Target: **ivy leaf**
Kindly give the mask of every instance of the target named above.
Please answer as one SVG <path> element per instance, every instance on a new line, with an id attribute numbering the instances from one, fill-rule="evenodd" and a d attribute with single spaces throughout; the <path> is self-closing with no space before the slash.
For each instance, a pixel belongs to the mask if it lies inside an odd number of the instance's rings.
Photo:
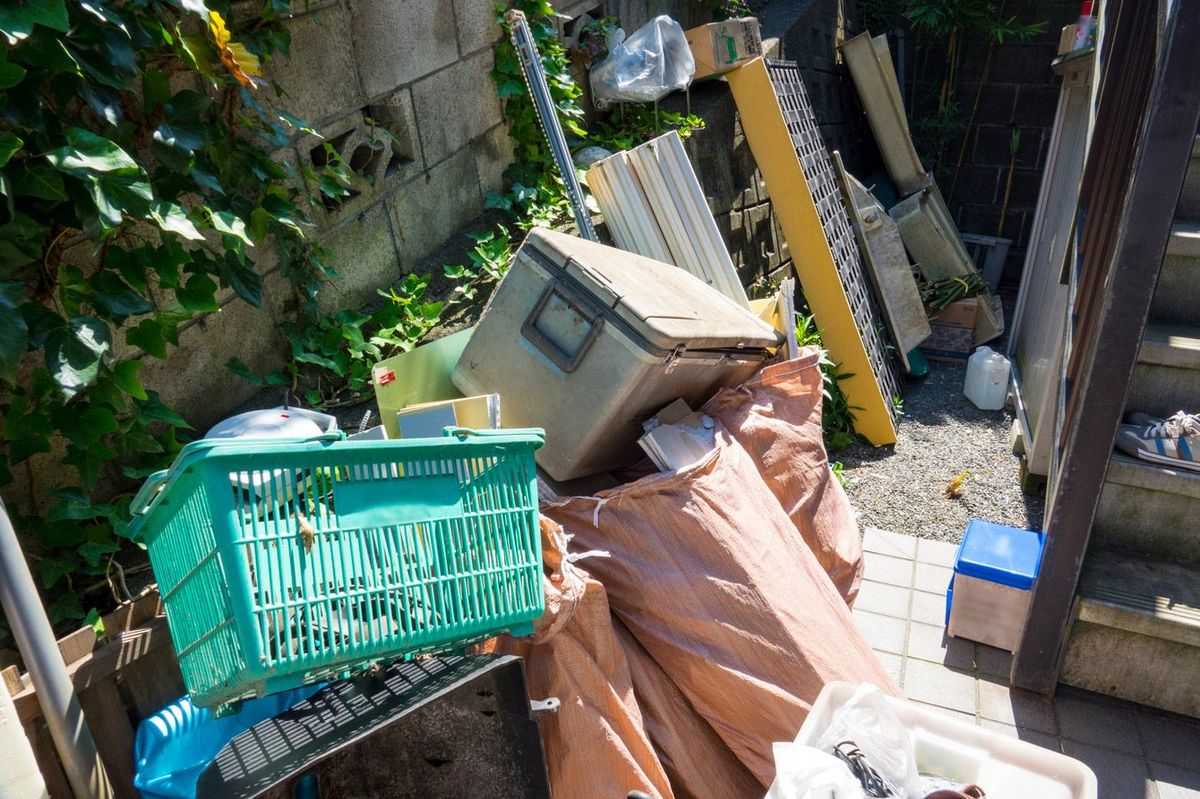
<path id="1" fill-rule="evenodd" d="M 14 193 L 19 196 L 27 196 L 56 201 L 66 201 L 68 198 L 61 175 L 49 165 L 38 162 L 27 162 L 12 169 L 11 174 Z"/>
<path id="2" fill-rule="evenodd" d="M 232 252 L 221 263 L 221 277 L 222 283 L 232 288 L 238 296 L 255 308 L 261 307 L 262 295 L 262 281 L 252 263 L 247 263 L 237 257 Z"/>
<path id="3" fill-rule="evenodd" d="M 11 158 L 13 154 L 20 150 L 24 143 L 22 139 L 10 131 L 0 131 L 0 167 L 3 167 Z"/>
<path id="4" fill-rule="evenodd" d="M 54 600 L 46 608 L 47 615 L 52 625 L 69 620 L 79 620 L 85 617 L 78 593 L 69 592 L 59 592 Z"/>
<path id="5" fill-rule="evenodd" d="M 172 427 L 186 429 L 193 429 L 180 415 L 163 404 L 156 391 L 147 391 L 148 397 L 146 401 L 135 403 L 134 413 L 144 422 L 157 421 L 166 423 Z"/>
<path id="6" fill-rule="evenodd" d="M 511 198 L 494 190 L 487 193 L 485 201 L 485 208 L 511 211 L 513 207 L 513 202 Z"/>
<path id="7" fill-rule="evenodd" d="M 241 218 L 227 211 L 214 211 L 210 209 L 210 215 L 213 228 L 221 233 L 236 237 L 249 246 L 253 246 L 253 242 L 247 234 L 246 224 Z"/>
<path id="8" fill-rule="evenodd" d="M 183 208 L 177 204 L 164 201 L 156 201 L 152 203 L 150 213 L 151 217 L 163 230 L 173 232 L 189 240 L 203 241 L 204 237 L 194 225 Z"/>
<path id="9" fill-rule="evenodd" d="M 47 29 L 39 29 L 10 54 L 13 60 L 28 66 L 39 67 L 54 72 L 62 72 L 70 74 L 80 74 L 80 69 L 60 38 Z"/>
<path id="10" fill-rule="evenodd" d="M 86 130 L 72 127 L 66 133 L 67 145 L 47 153 L 46 158 L 56 169 L 81 178 L 91 178 L 99 174 L 107 174 L 134 177 L 144 176 L 143 170 L 120 146 L 108 139 Z"/>
<path id="11" fill-rule="evenodd" d="M 18 309 L 24 299 L 24 285 L 19 282 L 7 281 L 0 283 L 0 380 L 12 383 L 19 363 L 28 348 L 28 329 L 24 318 Z"/>
<path id="12" fill-rule="evenodd" d="M 98 567 L 104 555 L 114 553 L 119 550 L 119 546 L 113 541 L 102 541 L 88 540 L 77 549 L 77 553 L 89 566 Z M 98 614 L 94 624 L 89 624 L 96 632 L 98 637 L 102 637 L 104 633 L 104 625 Z"/>
<path id="13" fill-rule="evenodd" d="M 154 131 L 152 139 L 152 148 L 156 157 L 162 163 L 173 170 L 185 174 L 191 170 L 195 160 L 195 151 L 202 148 L 206 143 L 203 128 L 164 123 Z"/>
<path id="14" fill-rule="evenodd" d="M 175 289 L 175 296 L 179 303 L 186 309 L 193 312 L 211 312 L 220 310 L 215 297 L 217 284 L 204 275 L 193 275 L 184 286 Z"/>
<path id="15" fill-rule="evenodd" d="M 90 282 L 94 295 L 92 301 L 99 312 L 119 325 L 128 317 L 148 313 L 153 310 L 152 304 L 144 297 L 129 286 L 112 270 L 101 270 L 94 275 Z"/>
<path id="16" fill-rule="evenodd" d="M 9 45 L 15 45 L 30 35 L 35 25 L 41 25 L 65 33 L 68 29 L 68 18 L 64 0 L 6 0 L 0 6 L 0 31 L 7 39 Z"/>
<path id="17" fill-rule="evenodd" d="M 137 76 L 137 57 L 127 32 L 108 27 L 94 26 L 75 26 L 66 40 L 69 52 L 82 69 L 90 75 L 96 83 L 119 90 L 123 89 L 135 81 Z"/>
<path id="18" fill-rule="evenodd" d="M 147 392 L 139 378 L 138 374 L 143 365 L 142 360 L 126 360 L 115 364 L 113 368 L 113 378 L 118 387 L 127 394 L 135 399 L 144 400 L 148 398 Z"/>
<path id="19" fill-rule="evenodd" d="M 165 360 L 167 356 L 166 339 L 164 335 L 162 326 L 157 319 L 143 319 L 137 325 L 126 330 L 126 343 L 139 349 L 161 360 Z"/>
<path id="20" fill-rule="evenodd" d="M 180 0 L 180 5 L 187 11 L 207 19 L 209 11 L 203 0 Z"/>
<path id="21" fill-rule="evenodd" d="M 45 557 L 35 562 L 35 567 L 40 577 L 44 589 L 52 589 L 62 577 L 74 571 L 75 563 L 69 559 L 57 557 Z"/>
<path id="22" fill-rule="evenodd" d="M 98 641 L 103 640 L 106 634 L 105 626 L 102 618 L 96 608 L 92 608 L 87 614 L 83 621 L 83 627 L 90 627 L 93 631 Z M 83 557 L 83 551 L 81 547 L 79 554 Z M 94 562 L 93 567 L 99 564 Z"/>
<path id="23" fill-rule="evenodd" d="M 28 216 L 17 214 L 9 223 L 0 227 L 0 276 L 10 276 L 23 266 L 41 259 L 44 239 L 47 233 L 47 228 Z"/>
<path id="24" fill-rule="evenodd" d="M 69 400 L 78 394 L 95 381 L 98 374 L 101 361 L 111 351 L 111 334 L 107 324 L 94 316 L 79 316 L 71 319 L 67 325 L 53 332 L 48 336 L 45 353 L 46 361 L 51 374 L 65 398 Z"/>
<path id="25" fill-rule="evenodd" d="M 144 70 L 142 77 L 143 98 L 144 110 L 148 114 L 152 113 L 159 105 L 167 102 L 171 95 L 169 79 L 164 71 L 155 67 L 149 67 Z"/>
<path id="26" fill-rule="evenodd" d="M 189 175 L 198 185 L 220 195 L 224 195 L 225 191 L 217 179 L 206 170 L 193 166 L 190 170 Z"/>
<path id="27" fill-rule="evenodd" d="M 88 180 L 86 184 L 88 192 L 99 215 L 100 231 L 102 235 L 121 224 L 126 215 L 141 218 L 149 216 L 153 194 L 149 182 L 145 179 L 122 176 L 105 176 Z"/>
<path id="28" fill-rule="evenodd" d="M 104 0 L 78 0 L 80 6 L 86 11 L 90 13 L 102 22 L 106 22 L 124 32 L 128 37 L 129 33 L 120 15 L 105 6 Z"/>
<path id="29" fill-rule="evenodd" d="M 164 118 L 174 123 L 193 124 L 201 122 L 203 114 L 212 106 L 213 100 L 209 97 L 193 90 L 182 90 L 170 98 L 164 105 L 163 110 Z"/>
<path id="30" fill-rule="evenodd" d="M 0 90 L 7 90 L 17 85 L 24 77 L 26 73 L 25 69 L 19 65 L 5 62 L 0 64 Z"/>

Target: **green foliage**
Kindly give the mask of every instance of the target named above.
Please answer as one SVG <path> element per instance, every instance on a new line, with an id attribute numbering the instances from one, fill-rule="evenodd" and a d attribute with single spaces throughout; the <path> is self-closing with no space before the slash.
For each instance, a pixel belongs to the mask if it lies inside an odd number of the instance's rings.
<path id="1" fill-rule="evenodd" d="M 515 147 L 515 162 L 505 173 L 507 192 L 489 192 L 485 206 L 514 214 L 514 222 L 524 230 L 532 226 L 553 227 L 568 223 L 572 217 L 563 182 L 552 157 L 521 70 L 519 59 L 508 34 L 496 46 L 493 77 Z M 678 129 L 683 137 L 704 125 L 695 115 L 665 112 L 656 113 L 651 106 L 630 105 L 611 111 L 588 131 L 580 102 L 583 92 L 572 76 L 570 54 L 558 38 L 555 20 L 560 16 L 548 0 L 516 0 L 511 5 L 526 15 L 547 76 L 547 83 L 569 146 L 576 149 L 595 144 L 611 150 L 627 149 L 670 129 Z M 498 22 L 509 32 L 503 13 L 508 5 L 498 2 Z M 599 37 L 612 24 L 611 20 L 594 23 Z M 586 52 L 597 57 L 601 48 L 592 45 Z"/>
<path id="2" fill-rule="evenodd" d="M 255 307 L 262 303 L 262 284 L 249 253 L 273 243 L 285 273 L 296 281 L 299 307 L 313 307 L 318 281 L 329 277 L 318 252 L 302 236 L 307 223 L 285 166 L 270 160 L 267 150 L 285 143 L 298 120 L 264 106 L 247 88 L 254 86 L 261 61 L 289 48 L 287 33 L 276 21 L 280 8 L 268 2 L 262 18 L 231 34 L 217 13 L 211 13 L 203 0 L 128 0 L 128 2 L 29 0 L 4 3 L 0 9 L 0 489 L 12 485 L 14 471 L 33 474 L 30 458 L 51 455 L 62 467 L 55 473 L 59 485 L 50 504 L 40 502 L 36 486 L 23 514 L 8 503 L 43 587 L 53 595 L 51 620 L 84 619 L 87 600 L 80 577 L 102 578 L 121 549 L 120 538 L 127 525 L 128 490 L 150 472 L 171 462 L 189 428 L 139 377 L 144 360 L 169 358 L 182 326 L 198 314 L 219 310 L 218 294 L 223 288 Z M 227 0 L 214 0 L 211 12 L 228 13 Z"/>
<path id="3" fill-rule="evenodd" d="M 1025 41 L 1046 29 L 1046 22 L 1032 23 L 1021 23 L 1015 15 L 1005 15 L 1003 9 L 1004 3 L 997 4 L 988 0 L 908 0 L 903 13 L 914 30 L 936 37 L 947 36 L 956 31 L 981 34 L 990 41 L 1000 45 L 1012 40 Z"/>
<path id="4" fill-rule="evenodd" d="M 820 347 L 819 362 L 824 382 L 823 391 L 822 427 L 826 448 L 831 453 L 839 452 L 857 441 L 858 437 L 854 430 L 855 411 L 862 408 L 850 405 L 839 384 L 843 380 L 850 378 L 854 374 L 840 372 L 840 366 L 828 358 L 819 329 L 812 314 L 806 310 L 797 312 L 796 329 L 798 342 L 801 347 L 813 345 Z M 834 471 L 842 481 L 839 469 Z"/>
<path id="5" fill-rule="evenodd" d="M 991 0 L 907 0 L 892 11 L 900 10 L 917 36 L 918 47 L 933 48 L 935 72 L 916 82 L 918 93 L 930 98 L 927 103 L 918 101 L 917 106 L 930 105 L 937 110 L 914 118 L 914 128 L 916 143 L 926 162 L 938 178 L 946 181 L 951 165 L 947 161 L 947 150 L 951 142 L 966 134 L 973 120 L 989 70 L 993 46 L 1013 41 L 1025 41 L 1046 30 L 1046 22 L 1026 23 L 1005 12 L 1005 2 L 996 3 Z M 964 59 L 977 59 L 981 66 L 972 105 L 965 114 L 958 97 L 961 69 Z M 876 0 L 870 0 L 862 12 L 865 18 L 887 18 L 888 9 Z M 974 46 L 977 38 L 987 43 L 987 47 Z"/>

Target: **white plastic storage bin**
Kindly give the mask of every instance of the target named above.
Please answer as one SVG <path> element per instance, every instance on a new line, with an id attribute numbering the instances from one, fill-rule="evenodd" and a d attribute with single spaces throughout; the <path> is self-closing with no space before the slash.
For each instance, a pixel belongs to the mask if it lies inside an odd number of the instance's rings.
<path id="1" fill-rule="evenodd" d="M 512 266 L 490 300 L 452 375 L 455 385 L 467 395 L 499 393 L 506 425 L 543 427 L 546 445 L 537 454 L 538 464 L 556 480 L 564 481 L 632 464 L 643 455 L 636 442 L 643 432 L 642 422 L 679 397 L 696 408 L 721 387 L 738 384 L 752 375 L 783 340 L 769 325 L 681 268 L 576 237 L 535 228 L 517 253 Z"/>
<path id="2" fill-rule="evenodd" d="M 968 724 L 902 699 L 885 697 L 902 723 L 916 735 L 917 770 L 977 784 L 985 790 L 988 799 L 1097 799 L 1097 778 L 1088 766 L 1068 756 Z M 799 732 L 796 743 L 813 747 L 829 725 L 834 712 L 854 697 L 857 686 L 843 681 L 826 684 Z"/>

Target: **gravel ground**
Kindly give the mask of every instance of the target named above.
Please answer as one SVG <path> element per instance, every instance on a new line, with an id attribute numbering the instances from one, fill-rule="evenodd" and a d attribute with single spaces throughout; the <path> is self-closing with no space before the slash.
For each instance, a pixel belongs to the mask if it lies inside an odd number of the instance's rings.
<path id="1" fill-rule="evenodd" d="M 954 542 L 960 541 L 968 520 L 977 518 L 1024 528 L 1041 529 L 1044 501 L 1022 494 L 1019 482 L 1019 462 L 1007 443 L 1013 415 L 1006 411 L 980 411 L 962 393 L 966 370 L 965 363 L 930 362 L 930 374 L 924 381 L 910 383 L 904 398 L 904 411 L 896 446 L 877 448 L 857 444 L 830 457 L 843 463 L 850 499 L 860 514 L 860 524 L 904 534 Z M 958 499 L 945 497 L 946 483 L 965 470 L 968 474 Z"/>

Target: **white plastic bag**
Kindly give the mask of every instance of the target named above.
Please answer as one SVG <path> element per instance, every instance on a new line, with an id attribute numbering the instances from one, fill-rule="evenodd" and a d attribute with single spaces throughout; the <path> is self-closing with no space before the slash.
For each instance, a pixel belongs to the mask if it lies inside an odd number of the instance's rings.
<path id="1" fill-rule="evenodd" d="M 863 799 L 865 795 L 860 785 L 847 766 L 833 755 L 802 744 L 777 742 L 772 746 L 777 773 L 764 799 Z"/>
<path id="2" fill-rule="evenodd" d="M 688 88 L 695 72 L 695 62 L 682 27 L 667 15 L 660 15 L 641 27 L 623 42 L 613 47 L 601 63 L 591 69 L 590 79 L 594 102 L 601 105 L 613 102 L 654 102 L 674 90 Z"/>
<path id="3" fill-rule="evenodd" d="M 815 748 L 822 752 L 831 752 L 838 744 L 848 741 L 860 750 L 867 764 L 875 771 L 892 794 L 899 797 L 919 794 L 919 776 L 915 754 L 914 738 L 888 703 L 883 693 L 874 686 L 864 683 L 857 690 L 851 700 L 834 712 L 829 725 L 817 740 Z"/>

